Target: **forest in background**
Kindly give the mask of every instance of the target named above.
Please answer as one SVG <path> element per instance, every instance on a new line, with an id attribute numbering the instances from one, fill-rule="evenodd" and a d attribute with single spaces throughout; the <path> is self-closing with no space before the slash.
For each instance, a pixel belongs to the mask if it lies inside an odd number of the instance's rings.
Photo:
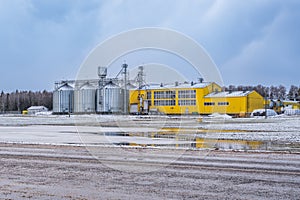
<path id="1" fill-rule="evenodd" d="M 223 90 L 226 91 L 249 91 L 254 90 L 264 97 L 270 99 L 290 100 L 299 100 L 300 96 L 300 86 L 298 87 L 292 84 L 288 91 L 286 87 L 282 85 L 276 86 L 271 86 L 269 87 L 261 85 L 253 86 L 244 86 L 240 85 L 240 86 L 229 85 L 228 87 L 223 87 Z"/>
<path id="2" fill-rule="evenodd" d="M 20 112 L 25 110 L 31 106 L 45 106 L 51 111 L 53 107 L 53 93 L 45 90 L 43 91 L 39 91 L 35 92 L 31 91 L 20 91 L 16 90 L 15 92 L 7 93 L 1 92 L 0 99 L 0 113 L 15 111 Z M 290 100 L 300 100 L 300 87 L 293 85 L 287 90 L 285 86 L 281 85 L 277 86 L 273 86 L 267 87 L 262 85 L 252 86 L 244 86 L 240 85 L 240 86 L 229 85 L 228 87 L 223 87 L 223 91 L 238 91 L 255 90 L 264 97 L 273 99 Z"/>
<path id="3" fill-rule="evenodd" d="M 21 111 L 25 110 L 31 106 L 44 106 L 48 108 L 50 110 L 52 110 L 53 104 L 52 106 L 53 97 L 53 93 L 45 90 L 43 91 L 39 91 L 35 92 L 31 91 L 20 91 L 16 90 L 15 92 L 7 93 L 1 92 L 0 97 L 0 112 L 3 113 L 11 111 L 17 111 L 21 112 Z"/>

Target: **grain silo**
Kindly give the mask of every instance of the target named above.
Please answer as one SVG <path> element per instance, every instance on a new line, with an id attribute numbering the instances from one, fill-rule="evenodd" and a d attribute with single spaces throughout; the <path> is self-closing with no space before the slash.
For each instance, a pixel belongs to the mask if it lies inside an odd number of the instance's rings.
<path id="1" fill-rule="evenodd" d="M 97 89 L 97 112 L 100 113 L 123 113 L 124 109 L 124 90 L 116 84 L 112 83 L 114 82 L 109 82 L 104 86 Z"/>
<path id="2" fill-rule="evenodd" d="M 86 82 L 74 91 L 74 112 L 77 113 L 92 113 L 96 111 L 95 108 L 96 90 L 96 88 L 92 86 L 89 82 Z"/>
<path id="3" fill-rule="evenodd" d="M 58 114 L 71 113 L 73 112 L 74 104 L 74 88 L 70 85 L 68 83 L 64 83 L 57 87 L 53 93 L 53 113 Z"/>

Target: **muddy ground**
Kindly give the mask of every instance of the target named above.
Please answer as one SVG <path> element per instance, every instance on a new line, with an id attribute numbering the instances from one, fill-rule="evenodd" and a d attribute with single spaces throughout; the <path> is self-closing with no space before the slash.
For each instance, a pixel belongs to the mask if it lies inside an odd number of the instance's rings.
<path id="1" fill-rule="evenodd" d="M 0 143 L 0 199 L 145 199 L 270 199 L 299 199 L 300 193 L 300 155 L 296 153 L 278 152 L 250 152 L 232 151 L 200 150 L 157 149 L 133 147 L 94 147 L 94 154 L 91 156 L 91 149 L 81 146 L 18 144 Z M 129 152 L 127 157 L 125 152 Z"/>
<path id="2" fill-rule="evenodd" d="M 281 116 L 277 118 L 259 119 L 225 119 L 194 116 L 121 116 L 106 115 L 50 116 L 36 116 L 2 115 L 0 121 L 0 199 L 152 199 L 286 199 L 300 199 L 300 117 Z M 197 140 L 205 142 L 202 148 L 193 145 Z"/>

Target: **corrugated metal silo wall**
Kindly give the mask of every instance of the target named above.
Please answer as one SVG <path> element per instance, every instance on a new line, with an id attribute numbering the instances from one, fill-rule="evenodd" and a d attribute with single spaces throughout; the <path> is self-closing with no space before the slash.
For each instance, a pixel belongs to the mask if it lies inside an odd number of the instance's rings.
<path id="1" fill-rule="evenodd" d="M 123 113 L 124 109 L 124 90 L 121 88 L 117 86 L 108 86 L 97 90 L 97 101 L 96 99 L 97 105 L 97 112 L 102 113 Z"/>
<path id="2" fill-rule="evenodd" d="M 74 98 L 74 94 L 73 90 L 55 90 L 53 93 L 53 112 L 56 113 L 72 113 L 73 111 L 74 104 L 73 100 Z"/>
<path id="3" fill-rule="evenodd" d="M 96 96 L 96 89 L 78 89 L 74 91 L 74 112 L 77 113 L 92 113 L 96 112 L 95 102 Z"/>

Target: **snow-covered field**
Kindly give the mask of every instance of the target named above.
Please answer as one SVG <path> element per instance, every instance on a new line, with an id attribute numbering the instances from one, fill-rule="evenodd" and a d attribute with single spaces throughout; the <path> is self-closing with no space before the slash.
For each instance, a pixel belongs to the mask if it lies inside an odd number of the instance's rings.
<path id="1" fill-rule="evenodd" d="M 225 116 L 214 115 L 210 117 L 188 116 L 128 116 L 96 115 L 60 116 L 32 116 L 2 115 L 0 119 L 0 199 L 180 199 L 299 199 L 300 169 L 299 139 L 300 135 L 300 117 L 282 116 L 266 119 L 262 118 L 236 119 Z M 256 148 L 268 144 L 267 149 Z M 254 148 L 248 152 L 247 145 Z M 232 150 L 219 151 L 220 148 Z M 199 146 L 204 145 L 203 149 L 199 150 Z M 236 151 L 240 149 L 247 151 Z M 271 150 L 281 150 L 275 152 Z"/>
<path id="2" fill-rule="evenodd" d="M 300 116 L 287 116 L 283 115 L 270 118 L 231 118 L 227 116 L 217 116 L 213 115 L 209 117 L 189 116 L 134 116 L 112 115 L 78 115 L 64 116 L 48 115 L 42 116 L 2 115 L 0 118 L 0 142 L 5 143 L 60 144 L 73 145 L 138 145 L 155 147 L 160 146 L 192 148 L 195 147 L 196 138 L 201 138 L 205 140 L 214 139 L 216 143 L 225 140 L 232 140 L 232 143 L 243 141 L 259 141 L 269 145 L 278 145 L 283 149 L 292 147 L 297 150 L 300 149 Z"/>

